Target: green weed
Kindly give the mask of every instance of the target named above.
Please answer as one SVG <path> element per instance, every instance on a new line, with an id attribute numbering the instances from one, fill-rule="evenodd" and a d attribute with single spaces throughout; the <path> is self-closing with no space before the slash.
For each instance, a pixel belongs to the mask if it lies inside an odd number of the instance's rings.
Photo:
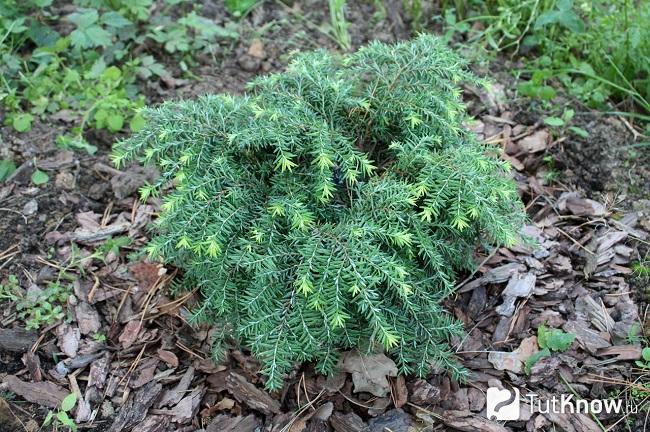
<path id="1" fill-rule="evenodd" d="M 330 22 L 332 34 L 340 46 L 344 50 L 349 50 L 351 46 L 351 39 L 348 30 L 349 24 L 345 18 L 345 13 L 346 0 L 328 0 L 330 16 Z"/>
<path id="2" fill-rule="evenodd" d="M 65 313 L 63 308 L 72 292 L 71 287 L 57 282 L 51 282 L 42 290 L 38 289 L 30 290 L 22 297 L 16 300 L 16 307 L 19 317 L 26 323 L 26 329 L 39 329 L 44 326 L 50 325 L 65 317 Z"/>
<path id="3" fill-rule="evenodd" d="M 59 409 L 56 412 L 49 410 L 43 423 L 43 428 L 52 425 L 57 432 L 59 427 L 65 427 L 68 431 L 77 432 L 77 426 L 74 421 L 70 416 L 72 410 L 77 402 L 77 397 L 75 393 L 71 393 L 64 398 Z"/>
<path id="4" fill-rule="evenodd" d="M 17 277 L 14 275 L 9 275 L 4 283 L 0 283 L 0 300 L 4 301 L 15 302 L 20 298 L 19 289 L 19 283 Z"/>
<path id="5" fill-rule="evenodd" d="M 575 334 L 565 332 L 559 329 L 549 329 L 542 325 L 538 328 L 537 337 L 537 341 L 538 345 L 541 350 L 530 356 L 525 362 L 524 369 L 526 374 L 530 374 L 532 367 L 541 359 L 551 356 L 552 352 L 563 352 L 569 349 L 576 337 Z"/>

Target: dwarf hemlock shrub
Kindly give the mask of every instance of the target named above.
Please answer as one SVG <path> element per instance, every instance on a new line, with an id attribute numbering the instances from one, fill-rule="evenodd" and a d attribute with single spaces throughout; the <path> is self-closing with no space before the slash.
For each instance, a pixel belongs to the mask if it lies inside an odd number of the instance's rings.
<path id="1" fill-rule="evenodd" d="M 481 83 L 466 70 L 464 61 L 433 36 L 421 36 L 411 42 L 392 45 L 375 43 L 343 57 L 323 51 L 299 55 L 284 72 L 253 80 L 246 96 L 208 95 L 195 101 L 173 102 L 145 110 L 146 127 L 115 147 L 113 157 L 116 164 L 133 159 L 158 166 L 162 174 L 157 183 L 141 188 L 142 199 L 165 192 L 162 209 L 147 253 L 185 269 L 185 277 L 201 289 L 203 299 L 194 316 L 217 325 L 223 338 L 234 338 L 250 349 L 261 362 L 269 390 L 280 386 L 284 375 L 297 361 L 316 360 L 319 371 L 329 373 L 336 367 L 340 349 L 387 350 L 404 373 L 427 374 L 432 364 L 462 374 L 447 344 L 452 337 L 462 335 L 462 325 L 442 310 L 441 301 L 453 291 L 455 272 L 472 267 L 472 252 L 479 243 L 513 245 L 525 217 L 513 183 L 507 176 L 508 165 L 497 158 L 495 149 L 479 143 L 461 124 L 467 119 L 460 98 L 459 82 Z"/>

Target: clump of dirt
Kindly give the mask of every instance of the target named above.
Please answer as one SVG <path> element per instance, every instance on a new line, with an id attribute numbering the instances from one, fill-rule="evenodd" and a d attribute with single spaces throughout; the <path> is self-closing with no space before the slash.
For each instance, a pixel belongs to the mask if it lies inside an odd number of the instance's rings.
<path id="1" fill-rule="evenodd" d="M 582 189 L 588 194 L 610 194 L 618 198 L 623 207 L 629 208 L 633 202 L 639 199 L 647 199 L 650 195 L 650 170 L 648 170 L 648 155 L 638 143 L 629 128 L 618 118 L 600 114 L 577 115 L 574 124 L 589 132 L 589 136 L 584 138 L 571 134 L 567 134 L 567 140 L 563 142 L 558 154 L 559 160 L 565 167 L 564 179 Z"/>

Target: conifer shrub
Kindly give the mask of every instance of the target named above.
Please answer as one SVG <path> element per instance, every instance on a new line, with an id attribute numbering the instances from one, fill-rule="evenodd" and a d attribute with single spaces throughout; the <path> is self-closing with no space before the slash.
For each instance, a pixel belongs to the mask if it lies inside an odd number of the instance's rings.
<path id="1" fill-rule="evenodd" d="M 281 386 L 284 374 L 298 361 L 316 361 L 319 372 L 329 373 L 336 367 L 340 350 L 354 347 L 363 350 L 385 350 L 392 355 L 402 373 L 426 374 L 432 365 L 444 367 L 458 376 L 463 374 L 448 346 L 453 336 L 462 336 L 462 325 L 442 309 L 441 301 L 452 292 L 456 273 L 472 267 L 472 251 L 480 244 L 514 244 L 525 216 L 506 164 L 497 158 L 495 149 L 478 142 L 462 125 L 467 118 L 460 97 L 460 82 L 482 83 L 466 69 L 465 62 L 433 36 L 421 36 L 411 42 L 388 45 L 377 42 L 344 57 L 321 51 L 299 55 L 284 72 L 255 79 L 245 96 L 209 95 L 194 101 L 170 102 L 145 110 L 146 127 L 115 147 L 113 157 L 117 166 L 132 158 L 158 167 L 162 174 L 157 183 L 141 188 L 142 199 L 165 192 L 161 211 L 147 252 L 185 270 L 185 278 L 200 288 L 204 297 L 194 316 L 217 325 L 221 339 L 236 339 L 260 360 L 269 390 Z"/>

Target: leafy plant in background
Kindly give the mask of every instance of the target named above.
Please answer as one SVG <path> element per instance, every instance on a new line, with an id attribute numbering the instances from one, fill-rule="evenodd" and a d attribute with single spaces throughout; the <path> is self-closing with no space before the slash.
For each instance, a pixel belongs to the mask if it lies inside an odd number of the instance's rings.
<path id="1" fill-rule="evenodd" d="M 148 39 L 160 43 L 168 53 L 184 56 L 179 63 L 184 70 L 188 70 L 187 61 L 196 53 L 214 53 L 214 46 L 220 40 L 237 38 L 237 32 L 230 28 L 222 28 L 194 11 L 182 12 L 180 18 L 173 20 L 168 13 L 180 1 L 167 0 L 167 8 L 152 17 L 152 0 L 125 1 L 121 0 L 77 0 L 75 9 L 63 18 L 73 27 L 68 34 L 60 34 L 53 28 L 61 28 L 50 8 L 52 2 L 43 0 L 20 2 L 9 0 L 0 6 L 0 76 L 0 100 L 6 111 L 5 121 L 19 132 L 28 132 L 37 117 L 54 115 L 69 125 L 68 132 L 58 137 L 57 142 L 60 147 L 85 150 L 92 154 L 97 149 L 84 139 L 87 129 L 104 129 L 114 133 L 129 128 L 132 132 L 142 125 L 142 119 L 136 112 L 143 104 L 143 97 L 137 94 L 136 78 L 147 79 L 168 74 L 163 66 L 150 54 L 134 54 Z"/>
<path id="2" fill-rule="evenodd" d="M 165 195 L 154 238 L 147 247 L 148 253 L 184 268 L 187 280 L 200 287 L 204 298 L 194 315 L 196 320 L 216 323 L 221 332 L 214 349 L 217 356 L 227 338 L 239 340 L 261 360 L 269 389 L 280 387 L 284 375 L 297 361 L 315 360 L 321 373 L 333 372 L 341 349 L 386 350 L 395 357 L 402 373 L 426 374 L 432 364 L 445 367 L 461 378 L 464 373 L 447 347 L 451 337 L 462 335 L 462 325 L 443 311 L 440 302 L 453 290 L 456 271 L 473 267 L 472 252 L 480 242 L 513 245 L 525 218 L 514 184 L 507 176 L 508 164 L 495 157 L 497 149 L 481 144 L 462 126 L 466 118 L 460 96 L 460 82 L 482 83 L 466 70 L 464 61 L 433 36 L 422 36 L 410 42 L 393 45 L 374 43 L 342 58 L 323 51 L 298 56 L 283 73 L 260 78 L 250 84 L 248 97 L 217 95 L 145 109 L 146 126 L 128 140 L 115 144 L 113 159 L 118 166 L 133 158 L 155 165 L 163 172 L 157 183 L 141 188 L 143 200 L 172 185 L 173 190 Z"/>
<path id="3" fill-rule="evenodd" d="M 477 21 L 484 24 L 468 34 L 468 44 L 484 46 L 496 51 L 502 51 L 511 49 L 518 50 L 540 16 L 552 10 L 556 0 L 488 0 L 483 2 L 453 2 L 457 3 L 463 3 L 466 18 L 459 22 L 470 23 Z M 454 10 L 454 15 L 458 16 Z"/>
<path id="4" fill-rule="evenodd" d="M 559 117 L 552 116 L 544 118 L 544 123 L 554 129 L 562 128 L 566 128 L 574 135 L 583 138 L 589 138 L 589 133 L 585 129 L 575 126 L 569 126 L 575 114 L 574 110 L 570 108 L 564 110 L 561 116 Z"/>
<path id="5" fill-rule="evenodd" d="M 231 28 L 217 26 L 209 19 L 199 16 L 194 11 L 187 15 L 177 20 L 173 20 L 170 16 L 165 16 L 155 22 L 151 30 L 148 34 L 148 37 L 161 44 L 167 52 L 171 53 L 208 52 L 212 52 L 216 40 L 223 39 L 237 39 L 238 33 Z"/>
<path id="6" fill-rule="evenodd" d="M 227 10 L 235 16 L 239 17 L 245 14 L 252 9 L 255 5 L 259 3 L 259 0 L 225 0 L 224 3 Z"/>
<path id="7" fill-rule="evenodd" d="M 328 0 L 330 16 L 330 23 L 333 36 L 343 50 L 349 50 L 351 46 L 351 39 L 348 30 L 349 24 L 345 18 L 345 14 L 346 0 Z"/>
<path id="8" fill-rule="evenodd" d="M 609 110 L 612 103 L 629 102 L 618 107 L 615 111 L 627 111 L 627 115 L 646 121 L 650 119 L 650 28 L 647 24 L 650 20 L 650 2 L 639 2 L 631 0 L 598 0 L 594 1 L 572 0 L 507 0 L 441 2 L 446 40 L 470 47 L 466 51 L 475 55 L 493 55 L 500 51 L 527 61 L 521 76 L 530 79 L 518 85 L 520 94 L 545 101 L 547 106 L 555 98 L 557 85 L 561 85 L 567 92 L 594 108 Z M 405 2 L 421 8 L 421 1 Z M 456 9 L 465 13 L 456 13 Z"/>
<path id="9" fill-rule="evenodd" d="M 552 45 L 554 52 L 555 68 L 560 72 L 559 78 L 570 92 L 596 107 L 602 107 L 605 99 L 612 97 L 617 101 L 623 99 L 631 99 L 648 114 L 650 111 L 650 28 L 647 24 L 650 20 L 650 3 L 626 0 L 596 2 L 589 8 L 585 8 L 586 31 L 579 36 L 569 32 L 563 33 L 557 44 Z"/>

